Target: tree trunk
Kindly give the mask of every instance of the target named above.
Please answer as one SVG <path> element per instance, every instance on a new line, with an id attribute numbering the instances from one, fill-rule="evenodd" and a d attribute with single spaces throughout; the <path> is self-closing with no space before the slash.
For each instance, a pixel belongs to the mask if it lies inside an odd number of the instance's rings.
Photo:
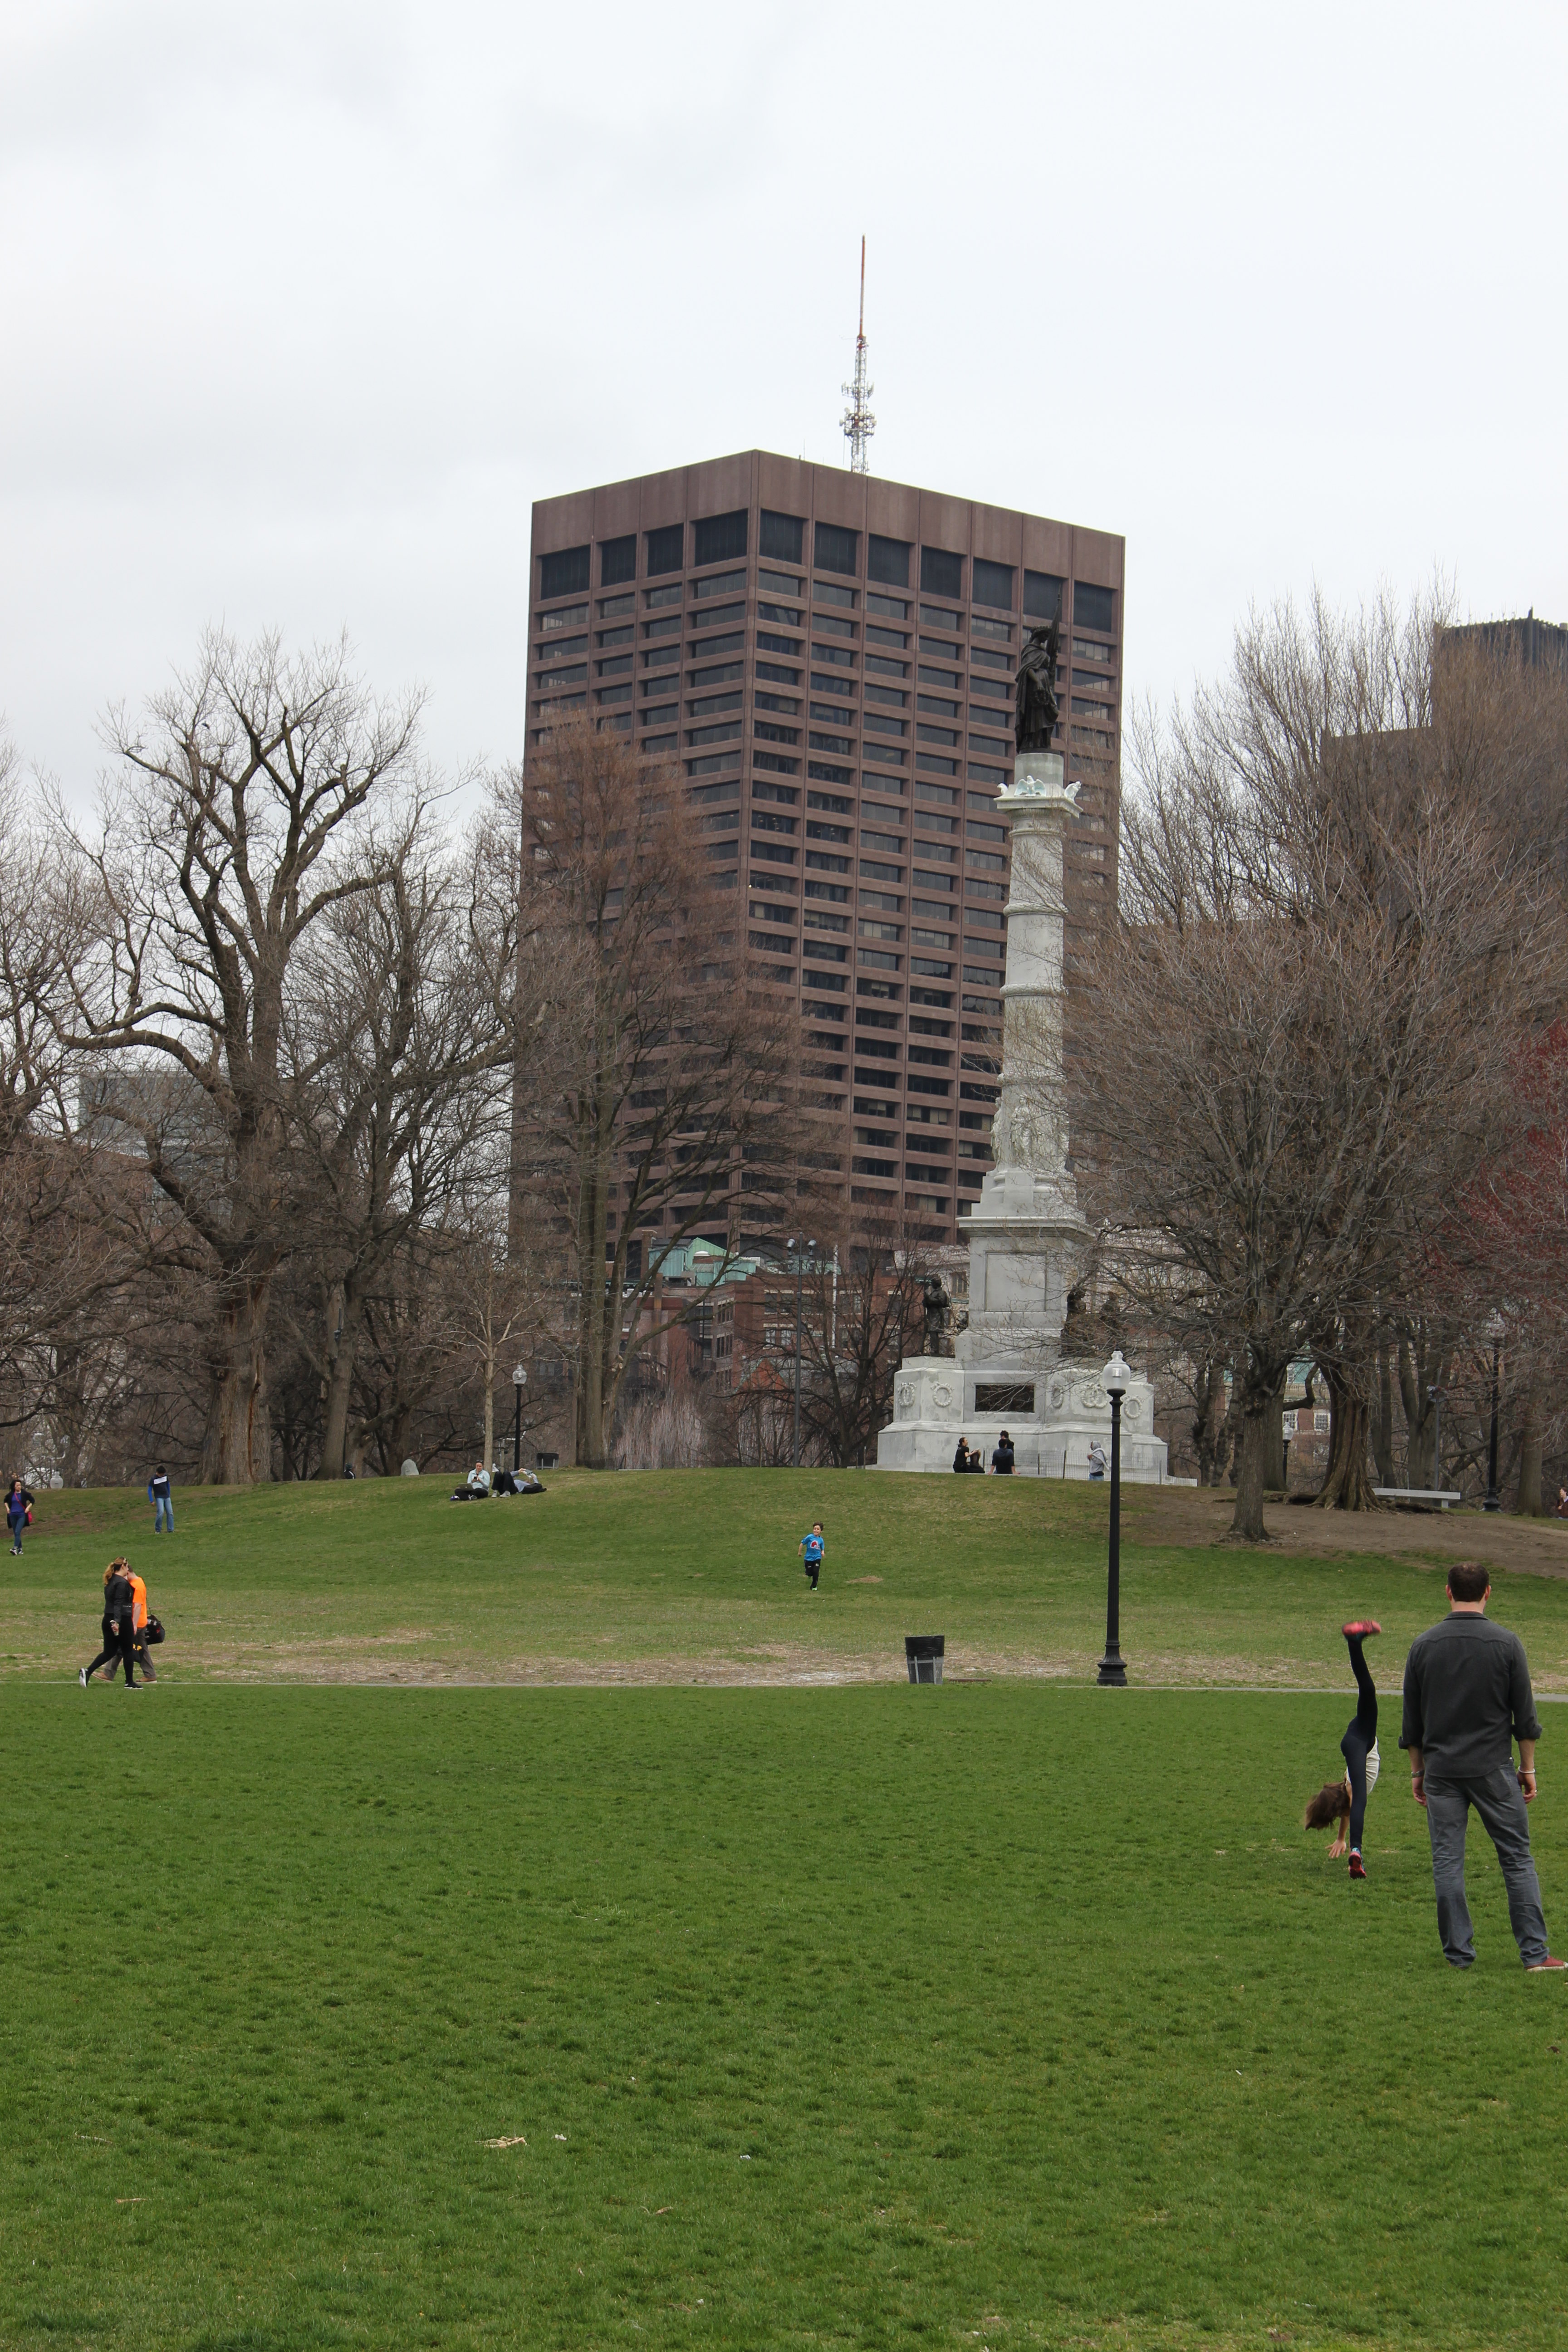
<path id="1" fill-rule="evenodd" d="M 600 1470 L 606 1466 L 605 1392 L 612 1352 L 618 1339 L 619 1299 L 606 1276 L 608 1200 L 614 1174 L 613 1142 L 614 1112 L 605 1086 L 601 1087 L 595 1105 L 592 1148 L 583 1152 L 578 1225 L 579 1328 L 580 1336 L 576 1454 L 581 1465 Z"/>
<path id="2" fill-rule="evenodd" d="M 1543 1430 L 1543 1416 L 1539 1382 L 1532 1378 L 1525 1390 L 1521 1402 L 1519 1481 L 1515 1508 L 1516 1515 L 1537 1517 L 1542 1515 L 1542 1477 Z"/>
<path id="3" fill-rule="evenodd" d="M 1272 1417 L 1268 1425 L 1268 1434 L 1265 1463 L 1265 1484 L 1268 1491 L 1279 1491 L 1284 1488 L 1286 1477 L 1286 1460 L 1283 1427 L 1283 1400 L 1285 1381 L 1282 1378 L 1276 1391 Z"/>
<path id="4" fill-rule="evenodd" d="M 266 1339 L 271 1275 L 236 1277 L 226 1283 L 220 1295 L 218 1325 L 210 1358 L 211 1392 L 200 1473 L 204 1484 L 247 1486 L 271 1478 L 271 1436 L 266 1393 Z"/>
<path id="5" fill-rule="evenodd" d="M 1377 1349 L 1377 1410 L 1372 1431 L 1372 1444 L 1379 1484 L 1386 1486 L 1394 1485 L 1393 1441 L 1393 1388 L 1391 1360 L 1386 1340 L 1383 1340 Z"/>
<path id="6" fill-rule="evenodd" d="M 1331 1418 L 1330 1457 L 1322 1486 L 1314 1499 L 1314 1507 L 1361 1510 L 1379 1509 L 1368 1465 L 1370 1408 L 1360 1376 L 1331 1362 L 1323 1368 L 1329 1390 Z"/>
<path id="7" fill-rule="evenodd" d="M 343 1285 L 340 1309 L 341 1333 L 331 1343 L 321 1455 L 318 1475 L 323 1479 L 342 1478 L 345 1473 L 349 1420 L 358 1342 L 363 1321 L 363 1300 L 350 1280 Z"/>
<path id="8" fill-rule="evenodd" d="M 1224 1471 L 1219 1458 L 1224 1448 L 1224 1429 L 1226 1398 L 1224 1363 L 1216 1361 L 1208 1364 L 1200 1395 L 1193 1432 L 1199 1486 L 1209 1486 L 1220 1485 Z"/>
<path id="9" fill-rule="evenodd" d="M 1268 1539 L 1263 1510 L 1266 1475 L 1270 1458 L 1270 1421 L 1276 1433 L 1279 1430 L 1281 1383 L 1271 1383 L 1266 1391 L 1254 1391 L 1247 1399 L 1242 1413 L 1236 1484 L 1236 1503 L 1230 1532 L 1233 1537 L 1254 1541 Z"/>

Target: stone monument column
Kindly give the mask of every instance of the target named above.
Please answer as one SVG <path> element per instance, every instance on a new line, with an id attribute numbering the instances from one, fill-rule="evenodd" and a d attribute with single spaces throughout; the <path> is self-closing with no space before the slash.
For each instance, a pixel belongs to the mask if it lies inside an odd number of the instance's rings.
<path id="1" fill-rule="evenodd" d="M 1064 1058 L 1065 969 L 1064 833 L 1076 806 L 1075 788 L 1065 784 L 1062 756 L 1038 750 L 1016 754 L 1013 784 L 995 803 L 1012 825 L 1011 893 L 1007 911 L 1001 1087 L 993 1129 L 994 1167 L 984 1180 L 979 1202 L 964 1223 L 971 1251 L 969 1326 L 962 1349 L 968 1362 L 1037 1368 L 1057 1358 L 1079 1251 L 1089 1238 L 1068 1167 Z"/>

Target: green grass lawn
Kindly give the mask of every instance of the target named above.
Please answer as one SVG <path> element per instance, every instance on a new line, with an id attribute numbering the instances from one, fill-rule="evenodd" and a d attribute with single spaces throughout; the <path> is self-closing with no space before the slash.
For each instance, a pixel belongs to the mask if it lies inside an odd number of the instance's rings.
<path id="1" fill-rule="evenodd" d="M 1106 1494 L 1084 1485 L 779 1472 L 701 1472 L 622 1477 L 552 1473 L 545 1496 L 454 1507 L 436 1480 L 278 1486 L 246 1495 L 195 1491 L 176 1496 L 177 1534 L 153 1538 L 149 1506 L 126 1493 L 47 1495 L 20 1562 L 0 1556 L 5 1597 L 0 1675 L 61 1679 L 97 1650 L 102 1566 L 112 1550 L 128 1548 L 170 1630 L 164 1671 L 185 1679 L 484 1681 L 870 1679 L 900 1677 L 905 1633 L 943 1632 L 952 1672 L 1054 1675 L 1082 1680 L 1104 1643 Z M 1339 1622 L 1370 1609 L 1386 1626 L 1379 1677 L 1392 1685 L 1411 1635 L 1442 1612 L 1441 1571 L 1413 1559 L 1327 1559 L 1140 1541 L 1145 1500 L 1131 1493 L 1124 1560 L 1123 1643 L 1136 1681 L 1342 1687 L 1347 1680 Z M 1497 1606 L 1523 1634 L 1542 1688 L 1568 1690 L 1568 1587 L 1553 1580 L 1499 1573 Z M 808 1593 L 795 1556 L 798 1538 L 816 1515 L 826 1521 L 829 1549 L 820 1593 Z"/>
<path id="2" fill-rule="evenodd" d="M 0 1986 L 13 2044 L 0 2089 L 0 2344 L 126 2352 L 294 2352 L 294 2347 L 1556 2347 L 1564 2337 L 1564 1984 L 1520 1971 L 1490 1847 L 1473 1848 L 1479 1965 L 1455 1978 L 1437 1949 L 1426 1840 L 1394 1746 L 1404 1647 L 1441 1609 L 1440 1574 L 1420 1561 L 1160 1547 L 1131 1496 L 1122 1634 L 1136 1679 L 1213 1687 L 1093 1689 L 1103 1624 L 1105 1496 L 1039 1483 L 730 1473 L 552 1480 L 542 1500 L 453 1508 L 432 1481 L 180 1496 L 176 1537 L 154 1541 L 139 1497 L 49 1495 L 6 1584 L 0 1727 Z M 1380 1615 L 1385 1775 L 1368 1818 L 1369 1885 L 1355 1888 L 1297 1826 L 1305 1795 L 1331 1772 L 1352 1693 L 1337 1623 L 1352 1609 Z M 128 1546 L 171 1630 L 157 1687 L 140 1697 L 73 1681 L 96 1643 L 102 1562 Z M 1500 1574 L 1493 1610 L 1523 1633 L 1542 1686 L 1568 1686 L 1563 1583 Z M 1550 1920 L 1568 1944 L 1568 1794 L 1550 1708 L 1533 1822 Z M 905 1631 L 944 1631 L 961 1682 L 915 1692 L 900 1680 Z M 795 1543 L 819 1513 L 830 1538 L 822 1592 L 805 1592 Z"/>
<path id="3" fill-rule="evenodd" d="M 1356 1889 L 1295 1826 L 1305 1791 L 1332 1767 L 1347 1698 L 1100 1691 L 1035 1682 L 932 1690 L 312 1690 L 180 1686 L 171 1678 L 149 1697 L 12 1686 L 0 1711 L 0 1937 L 11 2053 L 0 2094 L 0 2338 L 8 2346 L 290 2352 L 310 2347 L 1329 2346 L 1557 2347 L 1563 2339 L 1565 1986 L 1519 1971 L 1489 1848 L 1474 1856 L 1479 1966 L 1458 1978 L 1439 1959 L 1422 1826 L 1393 1758 L 1368 1819 L 1369 1884 Z M 1550 1916 L 1568 1921 L 1567 1802 L 1549 1772 L 1535 1822 Z"/>

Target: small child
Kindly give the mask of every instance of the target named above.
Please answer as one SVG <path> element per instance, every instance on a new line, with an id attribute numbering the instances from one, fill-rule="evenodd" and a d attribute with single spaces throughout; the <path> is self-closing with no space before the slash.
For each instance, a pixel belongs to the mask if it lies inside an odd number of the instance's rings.
<path id="1" fill-rule="evenodd" d="M 810 1588 L 814 1591 L 817 1590 L 820 1569 L 825 1550 L 823 1523 L 816 1521 L 810 1533 L 802 1538 L 799 1546 Z"/>

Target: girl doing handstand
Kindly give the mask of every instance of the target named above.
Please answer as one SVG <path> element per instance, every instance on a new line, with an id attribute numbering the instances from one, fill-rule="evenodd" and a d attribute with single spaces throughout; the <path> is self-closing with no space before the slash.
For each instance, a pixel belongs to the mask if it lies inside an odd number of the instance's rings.
<path id="1" fill-rule="evenodd" d="M 1358 1706 L 1340 1743 L 1348 1769 L 1340 1781 L 1324 1785 L 1307 1805 L 1303 1825 L 1310 1830 L 1338 1824 L 1329 1858 L 1336 1860 L 1350 1847 L 1349 1874 L 1354 1879 L 1365 1879 L 1362 1845 L 1367 1800 L 1379 1776 L 1380 1761 L 1377 1741 L 1377 1699 L 1375 1688 L 1363 1653 L 1363 1639 L 1379 1633 L 1382 1627 L 1371 1620 L 1351 1622 L 1342 1629 L 1348 1643 L 1351 1663 L 1358 1688 Z"/>

